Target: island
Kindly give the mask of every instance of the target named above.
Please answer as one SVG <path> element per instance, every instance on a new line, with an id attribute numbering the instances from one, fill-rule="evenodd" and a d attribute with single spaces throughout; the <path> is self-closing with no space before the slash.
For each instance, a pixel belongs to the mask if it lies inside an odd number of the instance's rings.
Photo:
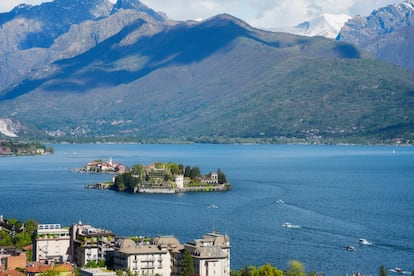
<path id="1" fill-rule="evenodd" d="M 197 192 L 227 191 L 231 190 L 231 185 L 227 180 L 225 175 L 220 168 L 217 171 L 206 174 L 202 174 L 200 168 L 196 166 L 186 166 L 171 162 L 165 163 L 157 162 L 147 165 L 137 164 L 130 168 L 125 168 L 125 166 L 119 164 L 115 166 L 111 159 L 110 162 L 91 162 L 98 164 L 99 170 L 93 169 L 97 166 L 88 166 L 89 170 L 85 168 L 85 171 L 91 172 L 99 172 L 104 173 L 111 172 L 115 173 L 111 181 L 109 182 L 87 185 L 87 188 L 98 189 L 110 189 L 122 192 L 139 193 L 174 193 Z"/>
<path id="2" fill-rule="evenodd" d="M 120 174 L 125 173 L 126 169 L 126 167 L 122 164 L 118 162 L 113 162 L 112 157 L 110 157 L 108 161 L 105 161 L 101 159 L 97 159 L 89 162 L 83 167 L 81 168 L 75 169 L 76 172 L 85 173 L 107 173 L 114 174 L 112 173 Z"/>
<path id="3" fill-rule="evenodd" d="M 19 156 L 38 155 L 42 155 L 50 153 L 54 153 L 54 151 L 53 147 L 47 147 L 37 142 L 22 142 L 18 141 L 0 140 L 0 156 Z"/>

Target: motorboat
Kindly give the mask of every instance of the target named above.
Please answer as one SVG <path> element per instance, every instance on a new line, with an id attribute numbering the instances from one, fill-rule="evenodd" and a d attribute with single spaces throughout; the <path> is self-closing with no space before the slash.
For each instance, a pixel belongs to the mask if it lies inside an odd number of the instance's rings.
<path id="1" fill-rule="evenodd" d="M 404 273 L 404 270 L 398 267 L 394 267 L 396 268 L 390 269 L 390 271 L 398 273 Z"/>
<path id="2" fill-rule="evenodd" d="M 370 245 L 371 244 L 368 240 L 361 238 L 359 240 L 359 244 L 364 245 Z"/>
<path id="3" fill-rule="evenodd" d="M 281 225 L 284 227 L 289 228 L 300 228 L 300 226 L 298 225 L 294 225 L 288 222 L 285 223 Z"/>
<path id="4" fill-rule="evenodd" d="M 212 204 L 207 207 L 211 208 L 216 209 L 219 207 L 216 205 Z"/>
<path id="5" fill-rule="evenodd" d="M 285 202 L 281 199 L 280 199 L 275 202 L 278 204 L 284 204 Z"/>
<path id="6" fill-rule="evenodd" d="M 351 251 L 356 251 L 355 247 L 350 245 L 348 245 L 347 247 L 346 245 L 346 250 Z"/>

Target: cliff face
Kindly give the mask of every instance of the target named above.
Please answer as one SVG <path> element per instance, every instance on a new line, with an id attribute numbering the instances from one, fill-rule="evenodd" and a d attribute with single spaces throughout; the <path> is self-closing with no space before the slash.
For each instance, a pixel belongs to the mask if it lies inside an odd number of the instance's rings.
<path id="1" fill-rule="evenodd" d="M 2 135 L 8 137 L 18 137 L 18 134 L 26 131 L 26 127 L 19 121 L 8 118 L 0 118 L 0 136 Z"/>
<path id="2" fill-rule="evenodd" d="M 352 43 L 372 53 L 382 59 L 409 69 L 414 70 L 414 56 L 412 51 L 412 47 L 414 40 L 414 1 L 410 0 L 397 4 L 388 6 L 374 11 L 367 17 L 357 16 L 348 21 L 343 27 L 336 40 L 338 40 Z"/>

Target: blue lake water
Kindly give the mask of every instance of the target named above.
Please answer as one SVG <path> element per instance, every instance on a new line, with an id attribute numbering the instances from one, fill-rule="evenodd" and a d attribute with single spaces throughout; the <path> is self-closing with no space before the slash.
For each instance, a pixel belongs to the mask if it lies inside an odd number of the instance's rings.
<path id="1" fill-rule="evenodd" d="M 387 268 L 400 267 L 408 271 L 414 270 L 414 147 L 360 146 L 259 145 L 162 145 L 101 144 L 97 145 L 53 145 L 56 151 L 53 155 L 23 157 L 0 157 L 0 214 L 22 220 L 33 218 L 41 223 L 58 223 L 68 226 L 79 221 L 110 230 L 120 236 L 143 235 L 149 236 L 174 235 L 183 243 L 200 237 L 205 233 L 213 230 L 228 234 L 232 242 L 231 265 L 233 269 L 239 269 L 247 265 L 257 266 L 269 263 L 283 269 L 287 267 L 289 260 L 298 260 L 304 263 L 307 272 L 313 271 L 324 272 L 328 275 L 341 275 L 358 271 L 377 275 L 382 263 Z M 113 160 L 128 166 L 168 161 L 199 167 L 205 173 L 221 168 L 234 188 L 229 192 L 207 193 L 193 193 L 170 195 L 127 194 L 112 191 L 90 190 L 83 188 L 88 184 L 110 179 L 109 175 L 74 174 L 71 169 L 84 166 L 88 161 L 96 159 L 108 160 L 111 155 Z M 286 221 L 301 226 L 297 229 L 281 227 Z M 362 246 L 358 244 L 359 237 L 371 241 L 372 245 Z M 347 245 L 355 246 L 356 252 L 344 250 Z M 284 200 L 284 204 L 275 203 L 280 199 Z M 213 204 L 219 208 L 209 208 Z"/>

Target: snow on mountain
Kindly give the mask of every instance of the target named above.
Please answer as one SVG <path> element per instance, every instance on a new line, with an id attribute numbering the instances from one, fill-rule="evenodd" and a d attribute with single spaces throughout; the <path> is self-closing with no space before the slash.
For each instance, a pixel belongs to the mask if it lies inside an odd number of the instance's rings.
<path id="1" fill-rule="evenodd" d="M 289 32 L 300 35 L 309 36 L 322 36 L 330 38 L 336 38 L 342 27 L 351 17 L 351 16 L 344 14 L 326 14 L 326 13 L 314 18 L 309 21 L 306 21 L 292 28 Z"/>

